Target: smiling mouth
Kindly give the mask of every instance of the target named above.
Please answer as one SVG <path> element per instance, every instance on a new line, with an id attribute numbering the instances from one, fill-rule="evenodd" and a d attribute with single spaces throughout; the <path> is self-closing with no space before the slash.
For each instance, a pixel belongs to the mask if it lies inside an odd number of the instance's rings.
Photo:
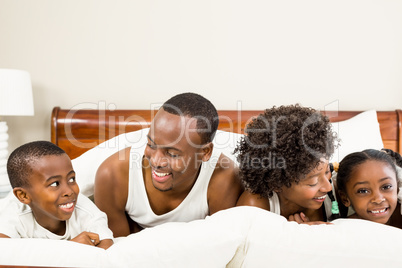
<path id="1" fill-rule="evenodd" d="M 153 180 L 159 183 L 163 183 L 167 181 L 170 178 L 171 174 L 172 173 L 167 173 L 157 172 L 154 170 L 153 169 L 152 174 Z"/>
<path id="2" fill-rule="evenodd" d="M 158 177 L 164 177 L 169 175 L 171 173 L 161 173 L 154 171 L 153 170 L 154 175 Z"/>
<path id="3" fill-rule="evenodd" d="M 70 203 L 68 203 L 60 205 L 58 206 L 61 207 L 63 209 L 69 209 L 74 206 L 74 203 L 72 202 Z"/>
<path id="4" fill-rule="evenodd" d="M 70 214 L 71 213 L 73 212 L 75 207 L 75 201 L 76 203 L 75 199 L 74 201 L 62 204 L 59 205 L 59 208 L 66 213 Z"/>
<path id="5" fill-rule="evenodd" d="M 326 195 L 322 195 L 324 196 L 318 197 L 313 198 L 313 199 L 321 201 L 325 199 L 326 197 Z"/>
<path id="6" fill-rule="evenodd" d="M 368 212 L 376 215 L 381 214 L 382 214 L 388 211 L 389 209 L 388 207 L 386 208 L 376 210 L 372 210 Z"/>

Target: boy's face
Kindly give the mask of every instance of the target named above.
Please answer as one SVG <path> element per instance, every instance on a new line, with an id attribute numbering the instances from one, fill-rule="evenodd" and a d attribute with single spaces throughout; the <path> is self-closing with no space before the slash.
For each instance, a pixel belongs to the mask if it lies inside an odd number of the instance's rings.
<path id="1" fill-rule="evenodd" d="M 384 224 L 387 223 L 394 211 L 397 205 L 397 184 L 395 171 L 386 163 L 380 161 L 370 160 L 362 164 L 358 165 L 352 173 L 350 179 L 346 184 L 346 195 L 341 199 L 346 206 L 352 206 L 354 209 L 358 218 L 364 219 Z"/>
<path id="2" fill-rule="evenodd" d="M 144 153 L 150 164 L 151 170 L 151 177 L 153 186 L 160 191 L 168 191 L 172 189 L 188 188 L 189 184 L 194 183 L 194 179 L 197 178 L 201 162 L 209 159 L 209 150 L 205 151 L 205 146 L 201 145 L 201 138 L 196 131 L 196 119 L 188 117 L 171 114 L 161 109 L 156 115 L 151 125 L 148 135 L 148 143 Z"/>
<path id="3" fill-rule="evenodd" d="M 61 221 L 65 221 L 69 219 L 73 213 L 78 196 L 79 188 L 75 180 L 75 175 L 70 158 L 65 154 L 60 155 L 54 155 L 41 157 L 31 165 L 32 171 L 29 180 L 29 185 L 24 188 L 29 198 L 28 204 L 31 208 L 37 222 L 43 227 L 51 231 L 59 226 Z"/>
<path id="4" fill-rule="evenodd" d="M 327 198 L 327 192 L 332 191 L 332 186 L 330 180 L 332 175 L 329 168 L 328 161 L 322 158 L 320 164 L 314 169 L 306 175 L 306 177 L 300 180 L 298 184 L 292 182 L 291 187 L 282 186 L 282 191 L 278 194 L 289 202 L 293 203 L 294 206 L 301 208 L 313 209 L 315 210 L 320 208 L 324 202 L 325 198 Z"/>

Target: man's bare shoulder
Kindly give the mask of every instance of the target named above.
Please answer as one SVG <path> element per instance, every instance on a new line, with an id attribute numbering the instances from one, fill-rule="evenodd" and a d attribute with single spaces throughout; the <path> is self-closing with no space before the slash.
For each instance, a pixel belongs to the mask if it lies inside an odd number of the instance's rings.
<path id="1" fill-rule="evenodd" d="M 103 161 L 101 165 L 99 167 L 96 174 L 96 177 L 104 178 L 119 177 L 120 175 L 124 175 L 126 173 L 128 174 L 129 163 L 130 159 L 130 152 L 131 148 L 129 147 L 124 149 L 123 149 L 113 154 Z"/>
<path id="2" fill-rule="evenodd" d="M 96 174 L 95 179 L 95 199 L 96 197 L 96 193 L 102 193 L 106 191 L 111 195 L 119 195 L 123 193 L 127 192 L 128 186 L 128 181 L 130 154 L 130 148 L 126 148 L 108 157 L 99 167 Z"/>
<path id="3" fill-rule="evenodd" d="M 236 164 L 230 158 L 223 154 L 221 154 L 216 165 L 208 186 L 208 200 L 210 212 L 210 215 L 220 210 L 232 207 L 234 207 L 240 195 L 243 191 L 243 187 L 240 180 L 239 175 L 238 168 Z"/>
<path id="4" fill-rule="evenodd" d="M 222 185 L 226 185 L 231 186 L 241 185 L 241 183 L 239 177 L 239 172 L 238 167 L 231 158 L 222 153 L 219 157 L 219 158 L 216 164 L 215 169 L 211 177 L 210 181 L 210 185 L 218 184 L 221 188 Z"/>
<path id="5" fill-rule="evenodd" d="M 215 172 L 219 173 L 223 172 L 227 174 L 230 173 L 234 175 L 235 176 L 237 176 L 238 172 L 238 168 L 234 161 L 229 157 L 223 153 L 221 153 L 219 157 L 218 161 L 215 168 Z"/>
<path id="6" fill-rule="evenodd" d="M 246 190 L 247 191 L 244 191 L 238 200 L 236 206 L 252 206 L 261 208 L 269 211 L 270 209 L 269 199 L 261 196 L 262 195 L 256 194 L 254 194 Z"/>

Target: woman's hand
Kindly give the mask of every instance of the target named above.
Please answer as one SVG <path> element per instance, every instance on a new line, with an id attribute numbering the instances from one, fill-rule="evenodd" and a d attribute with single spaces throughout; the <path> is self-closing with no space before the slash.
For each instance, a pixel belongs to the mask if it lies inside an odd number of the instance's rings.
<path id="1" fill-rule="evenodd" d="M 316 225 L 323 224 L 332 224 L 332 223 L 320 221 L 310 221 L 310 219 L 302 212 L 289 216 L 288 221 L 294 221 L 300 224 Z"/>

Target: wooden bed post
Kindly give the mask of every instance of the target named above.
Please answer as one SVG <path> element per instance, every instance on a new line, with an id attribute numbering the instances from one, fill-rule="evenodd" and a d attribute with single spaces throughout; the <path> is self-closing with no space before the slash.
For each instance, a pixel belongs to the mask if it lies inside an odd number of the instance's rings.
<path id="1" fill-rule="evenodd" d="M 398 143 L 397 145 L 398 151 L 401 155 L 402 153 L 402 110 L 398 109 L 396 109 L 397 117 L 397 127 Z"/>
<path id="2" fill-rule="evenodd" d="M 58 106 L 53 108 L 51 118 L 52 122 L 50 123 L 52 124 L 51 131 L 51 142 L 57 145 L 58 145 L 58 140 L 57 125 L 57 121 L 60 109 Z"/>

